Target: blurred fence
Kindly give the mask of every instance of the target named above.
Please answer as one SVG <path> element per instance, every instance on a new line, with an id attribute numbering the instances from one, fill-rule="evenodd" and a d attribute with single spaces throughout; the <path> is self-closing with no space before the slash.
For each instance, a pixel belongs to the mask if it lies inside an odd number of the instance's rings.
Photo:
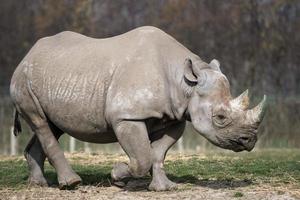
<path id="1" fill-rule="evenodd" d="M 269 98 L 269 104 L 266 116 L 262 125 L 257 146 L 259 148 L 300 148 L 300 98 L 276 99 Z M 11 130 L 13 123 L 13 108 L 9 96 L 5 95 L 0 98 L 0 154 L 21 154 L 23 151 L 32 134 L 26 123 L 22 120 L 22 124 L 23 132 L 16 138 L 12 135 Z M 184 135 L 180 141 L 176 143 L 172 150 L 181 151 L 195 151 L 195 152 L 208 150 L 216 148 L 205 139 L 194 131 L 190 123 L 188 124 L 185 131 Z M 122 151 L 118 143 L 112 144 L 97 144 L 85 143 L 71 138 L 65 134 L 60 139 L 60 144 L 65 151 L 81 151 L 90 152 L 97 151 L 114 153 L 114 151 L 118 153 Z"/>

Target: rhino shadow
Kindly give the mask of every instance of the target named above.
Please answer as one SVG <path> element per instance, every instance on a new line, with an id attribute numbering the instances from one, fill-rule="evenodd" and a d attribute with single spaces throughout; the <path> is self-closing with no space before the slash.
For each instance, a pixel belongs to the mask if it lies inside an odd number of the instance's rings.
<path id="1" fill-rule="evenodd" d="M 81 185 L 86 186 L 108 187 L 112 186 L 111 181 L 111 177 L 109 173 L 97 172 L 90 173 L 86 172 L 77 172 L 78 175 L 82 178 L 82 182 Z M 55 172 L 49 171 L 51 172 L 45 172 L 45 176 L 47 180 L 50 187 L 58 187 L 57 175 Z M 71 189 L 76 189 L 74 188 L 68 188 Z"/>
<path id="2" fill-rule="evenodd" d="M 246 179 L 242 180 L 222 179 L 217 180 L 199 179 L 193 175 L 177 176 L 172 174 L 168 174 L 168 178 L 172 181 L 178 184 L 190 184 L 196 186 L 204 187 L 214 189 L 231 189 L 243 187 L 246 187 L 253 184 L 252 180 Z M 105 173 L 98 171 L 100 172 L 87 173 L 89 172 L 78 172 L 78 174 L 82 179 L 82 183 L 81 185 L 85 186 L 108 187 L 112 186 L 110 173 Z M 125 181 L 125 185 L 122 189 L 129 191 L 141 191 L 146 190 L 151 181 L 151 176 L 146 176 L 148 177 L 135 179 L 136 178 L 129 178 Z M 48 182 L 51 187 L 58 187 L 57 176 L 55 172 L 46 172 L 45 177 L 47 178 Z M 68 189 L 74 189 L 73 187 Z"/>
<path id="3" fill-rule="evenodd" d="M 213 189 L 232 189 L 236 188 L 245 187 L 254 184 L 252 181 L 253 180 L 246 179 L 242 180 L 224 179 L 211 180 L 207 179 L 199 179 L 196 177 L 191 175 L 179 176 L 168 174 L 168 177 L 174 182 L 179 183 L 177 184 L 184 183 L 188 183 L 192 185 L 196 185 L 198 186 L 205 187 Z"/>

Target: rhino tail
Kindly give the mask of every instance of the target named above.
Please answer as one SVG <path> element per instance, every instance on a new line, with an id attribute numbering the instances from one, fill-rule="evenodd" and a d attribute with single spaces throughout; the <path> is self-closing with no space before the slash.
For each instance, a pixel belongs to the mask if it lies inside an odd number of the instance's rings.
<path id="1" fill-rule="evenodd" d="M 20 124 L 19 114 L 17 110 L 15 110 L 14 117 L 14 121 L 13 132 L 15 136 L 16 136 L 20 135 L 18 134 L 22 132 L 21 123 Z"/>

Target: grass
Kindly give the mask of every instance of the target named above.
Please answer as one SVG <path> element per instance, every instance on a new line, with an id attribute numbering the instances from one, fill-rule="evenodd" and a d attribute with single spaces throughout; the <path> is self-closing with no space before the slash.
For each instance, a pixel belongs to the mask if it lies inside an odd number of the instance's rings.
<path id="1" fill-rule="evenodd" d="M 203 155 L 172 155 L 172 159 L 168 159 L 165 163 L 165 168 L 170 179 L 178 183 L 185 183 L 188 189 L 190 185 L 199 185 L 212 188 L 235 188 L 258 184 L 285 185 L 289 185 L 300 188 L 300 150 L 271 150 L 269 151 L 262 151 L 247 153 L 220 153 L 216 152 Z M 110 186 L 110 174 L 113 164 L 116 160 L 110 159 L 102 160 L 110 155 L 96 155 L 91 157 L 71 155 L 72 168 L 83 178 L 83 185 L 87 185 Z M 26 161 L 22 157 L 8 158 L 0 158 L 0 189 L 8 188 L 18 190 L 27 187 L 28 170 Z M 45 167 L 45 175 L 55 186 L 57 183 L 56 178 L 56 174 L 51 166 L 47 163 Z M 94 162 L 96 158 L 103 161 Z M 241 197 L 239 193 L 233 197 Z M 150 177 L 145 178 L 150 180 Z"/>
<path id="2" fill-rule="evenodd" d="M 233 196 L 237 198 L 243 197 L 244 195 L 244 194 L 240 192 L 236 192 L 236 194 L 235 192 Z"/>
<path id="3" fill-rule="evenodd" d="M 275 152 L 262 152 L 246 154 L 234 154 L 213 156 L 209 156 L 204 159 L 199 159 L 195 156 L 187 161 L 189 162 L 179 160 L 167 162 L 167 167 L 172 176 L 180 182 L 185 182 L 187 181 L 191 183 L 195 182 L 210 183 L 222 182 L 231 185 L 244 183 L 245 185 L 255 183 L 287 184 L 295 184 L 300 185 L 300 155 L 299 151 L 282 151 L 284 152 L 277 151 Z"/>

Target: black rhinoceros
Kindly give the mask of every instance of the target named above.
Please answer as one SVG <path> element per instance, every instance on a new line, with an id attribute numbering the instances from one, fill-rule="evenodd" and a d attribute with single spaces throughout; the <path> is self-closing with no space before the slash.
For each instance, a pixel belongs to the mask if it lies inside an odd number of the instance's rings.
<path id="1" fill-rule="evenodd" d="M 195 130 L 217 146 L 235 151 L 252 150 L 257 140 L 257 129 L 264 116 L 266 96 L 254 109 L 248 109 L 249 102 L 247 92 L 234 99 L 232 98 L 228 80 L 220 70 L 218 60 L 213 60 L 208 64 L 202 60 L 170 36 L 158 28 L 146 26 L 138 28 L 121 35 L 109 38 L 101 39 L 90 38 L 74 32 L 63 32 L 56 35 L 39 39 L 16 69 L 11 81 L 10 94 L 16 109 L 15 116 L 15 134 L 21 131 L 18 115 L 21 115 L 31 128 L 34 134 L 25 150 L 25 154 L 30 170 L 29 182 L 41 185 L 47 184 L 43 174 L 44 162 L 46 157 L 56 170 L 60 189 L 76 185 L 81 182 L 81 178 L 71 169 L 58 143 L 58 139 L 64 132 L 82 141 L 97 143 L 109 143 L 118 142 L 129 157 L 130 164 L 117 163 L 111 173 L 112 179 L 116 182 L 128 177 L 142 177 L 151 170 L 153 179 L 149 186 L 151 190 L 167 190 L 172 188 L 176 185 L 166 177 L 163 167 L 166 152 L 182 135 L 186 120 L 191 121 Z"/>

